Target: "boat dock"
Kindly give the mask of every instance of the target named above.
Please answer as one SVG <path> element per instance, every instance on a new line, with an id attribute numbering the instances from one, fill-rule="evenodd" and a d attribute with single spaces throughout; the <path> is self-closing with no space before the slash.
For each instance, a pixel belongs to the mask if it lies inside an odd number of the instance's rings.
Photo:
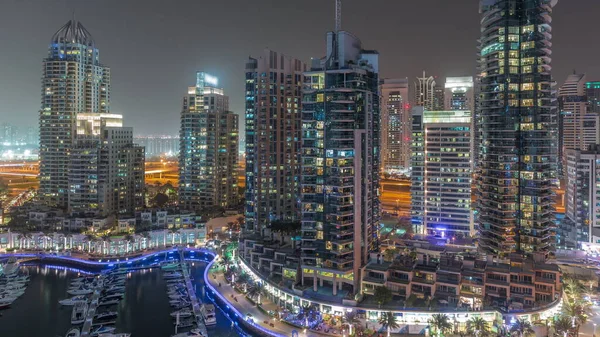
<path id="1" fill-rule="evenodd" d="M 102 291 L 102 285 L 98 285 L 94 291 L 89 306 L 87 313 L 86 319 L 83 326 L 81 330 L 81 337 L 87 337 L 90 333 L 93 326 L 93 319 L 96 313 L 96 310 L 98 306 L 98 302 Z"/>
<path id="2" fill-rule="evenodd" d="M 180 250 L 179 253 L 180 262 L 182 267 L 182 272 L 186 286 L 189 297 L 192 304 L 193 311 L 197 324 L 197 328 L 203 336 L 209 336 L 200 310 L 201 301 L 197 298 L 195 289 L 192 284 L 189 271 L 189 266 L 185 262 L 184 257 L 183 250 Z"/>

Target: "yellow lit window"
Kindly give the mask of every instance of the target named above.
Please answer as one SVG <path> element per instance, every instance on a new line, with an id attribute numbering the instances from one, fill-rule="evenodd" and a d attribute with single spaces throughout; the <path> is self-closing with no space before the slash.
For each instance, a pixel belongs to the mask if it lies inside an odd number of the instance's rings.
<path id="1" fill-rule="evenodd" d="M 519 40 L 519 36 L 517 35 L 508 35 L 508 41 L 511 42 L 518 42 Z"/>
<path id="2" fill-rule="evenodd" d="M 532 71 L 532 66 L 525 66 L 523 67 L 522 68 L 522 72 L 525 73 L 531 73 Z"/>
<path id="3" fill-rule="evenodd" d="M 324 100 L 324 94 L 317 94 L 317 102 L 323 102 Z"/>
<path id="4" fill-rule="evenodd" d="M 532 83 L 523 83 L 521 86 L 521 90 L 525 91 L 530 90 L 534 90 L 534 84 Z"/>
<path id="5" fill-rule="evenodd" d="M 524 42 L 521 44 L 521 48 L 522 50 L 531 49 L 535 47 L 535 42 L 531 41 L 527 41 L 529 42 Z"/>
<path id="6" fill-rule="evenodd" d="M 532 99 L 523 99 L 521 104 L 526 107 L 530 107 L 534 105 L 534 100 Z"/>
<path id="7" fill-rule="evenodd" d="M 521 65 L 526 66 L 526 65 L 530 65 L 534 64 L 535 60 L 535 58 L 531 57 L 527 58 L 523 58 L 521 61 Z"/>
<path id="8" fill-rule="evenodd" d="M 523 26 L 521 30 L 523 34 L 530 33 L 534 31 L 535 30 L 534 25 L 526 25 L 528 26 Z"/>
<path id="9" fill-rule="evenodd" d="M 509 86 L 509 91 L 518 91 L 519 89 L 519 85 L 517 84 L 510 83 Z"/>

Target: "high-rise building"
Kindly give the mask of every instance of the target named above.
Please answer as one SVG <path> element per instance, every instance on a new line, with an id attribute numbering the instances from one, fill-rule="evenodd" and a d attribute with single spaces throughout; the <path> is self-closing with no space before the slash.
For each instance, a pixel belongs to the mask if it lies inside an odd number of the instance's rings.
<path id="1" fill-rule="evenodd" d="M 410 145 L 411 133 L 411 126 L 412 122 L 411 117 L 409 99 L 409 91 L 408 78 L 403 79 L 384 79 L 380 84 L 381 100 L 381 151 L 382 165 L 385 171 L 397 171 L 406 172 L 410 169 L 411 151 Z"/>
<path id="2" fill-rule="evenodd" d="M 271 221 L 299 221 L 300 217 L 299 201 L 300 187 L 301 94 L 303 79 L 303 73 L 307 66 L 299 60 L 265 48 L 262 57 L 249 59 L 246 64 L 246 193 L 245 223 L 248 231 L 265 235 Z"/>
<path id="3" fill-rule="evenodd" d="M 481 173 L 478 183 L 478 223 L 480 232 L 479 247 L 489 253 L 502 256 L 515 252 L 531 255 L 549 256 L 554 240 L 552 232 L 555 227 L 553 186 L 557 177 L 557 114 L 555 93 L 552 87 L 551 68 L 551 20 L 552 8 L 558 0 L 481 0 L 480 5 L 482 35 L 480 41 L 481 98 L 480 104 L 482 143 L 480 162 Z"/>
<path id="4" fill-rule="evenodd" d="M 44 59 L 43 66 L 40 118 L 40 182 L 39 195 L 41 200 L 50 205 L 66 208 L 68 203 L 69 179 L 69 157 L 72 149 L 76 126 L 76 116 L 80 113 L 108 113 L 110 106 L 110 70 L 99 62 L 99 52 L 90 33 L 78 21 L 70 20 L 53 35 L 48 51 L 48 56 Z"/>
<path id="5" fill-rule="evenodd" d="M 15 144 L 17 140 L 17 130 L 16 126 L 13 125 L 8 123 L 2 123 L 0 131 L 0 143 L 2 143 L 8 145 L 15 145 Z"/>
<path id="6" fill-rule="evenodd" d="M 70 156 L 68 206 L 70 212 L 96 213 L 102 215 L 124 214 L 131 215 L 144 207 L 144 148 L 133 143 L 133 129 L 129 127 L 122 127 L 122 116 L 114 114 L 78 114 L 76 134 Z"/>
<path id="7" fill-rule="evenodd" d="M 565 218 L 561 226 L 563 229 L 562 233 L 565 238 L 564 244 L 569 247 L 578 248 L 580 243 L 585 242 L 593 242 L 592 238 L 594 231 L 600 232 L 600 193 L 600 189 L 597 188 L 597 183 L 600 178 L 600 145 L 591 145 L 589 150 L 567 149 L 565 154 L 567 158 L 566 171 L 566 177 Z M 596 236 L 600 235 L 596 232 Z"/>
<path id="8" fill-rule="evenodd" d="M 474 103 L 475 99 L 474 94 L 474 84 L 473 77 L 468 76 L 466 77 L 446 77 L 444 98 L 445 100 L 444 107 L 445 111 L 458 110 L 474 111 Z"/>
<path id="9" fill-rule="evenodd" d="M 180 139 L 179 136 L 137 136 L 133 138 L 136 143 L 144 146 L 146 150 L 145 153 L 147 158 L 154 157 L 161 157 L 165 156 L 168 157 L 177 156 L 179 152 Z"/>
<path id="10" fill-rule="evenodd" d="M 33 127 L 28 127 L 26 133 L 25 139 L 25 143 L 29 145 L 34 145 L 39 146 L 39 137 L 38 133 L 37 128 Z"/>
<path id="11" fill-rule="evenodd" d="M 588 103 L 586 95 L 585 78 L 585 74 L 573 74 L 568 76 L 566 81 L 559 90 L 560 122 L 559 135 L 558 139 L 559 143 L 559 148 L 560 172 L 564 173 L 563 168 L 565 168 L 567 160 L 566 150 L 572 149 L 585 150 L 591 145 L 600 143 L 600 114 L 592 112 L 588 113 Z"/>
<path id="12" fill-rule="evenodd" d="M 318 285 L 330 285 L 334 296 L 341 290 L 347 293 L 359 292 L 362 268 L 367 264 L 369 253 L 376 249 L 379 218 L 380 125 L 378 83 L 378 52 L 363 49 L 359 39 L 346 31 L 337 30 L 327 34 L 327 55 L 321 59 L 313 59 L 311 70 L 305 73 L 302 108 L 302 251 L 301 255 L 302 283 L 311 282 L 316 292 Z"/>
<path id="13" fill-rule="evenodd" d="M 586 90 L 586 94 L 588 102 L 588 111 L 595 113 L 600 113 L 600 81 L 594 81 L 585 83 Z"/>
<path id="14" fill-rule="evenodd" d="M 443 111 L 425 111 L 421 108 L 413 110 L 413 131 L 412 144 L 413 152 L 412 161 L 413 171 L 411 177 L 411 218 L 416 233 L 422 234 L 439 235 L 443 237 L 470 236 L 474 234 L 473 217 L 471 209 L 471 180 L 472 166 L 471 154 L 473 149 L 472 134 L 472 120 L 471 111 L 467 110 Z"/>
<path id="15" fill-rule="evenodd" d="M 199 211 L 212 209 L 216 207 L 229 208 L 238 204 L 237 179 L 238 127 L 238 116 L 234 113 L 229 111 L 229 98 L 224 94 L 223 89 L 218 87 L 218 78 L 203 72 L 198 72 L 196 78 L 196 85 L 188 88 L 188 94 L 184 97 L 181 118 L 179 163 L 179 197 L 180 207 L 187 210 Z"/>
<path id="16" fill-rule="evenodd" d="M 479 145 L 477 132 L 476 117 L 474 113 L 475 109 L 475 103 L 474 82 L 473 77 L 469 76 L 463 77 L 447 77 L 444 88 L 445 88 L 444 97 L 444 110 L 449 111 L 469 111 L 471 114 L 471 124 L 470 131 L 473 143 L 470 157 L 471 163 L 471 168 L 474 169 L 476 162 L 475 162 Z"/>
<path id="17" fill-rule="evenodd" d="M 436 102 L 435 94 L 436 90 L 436 82 L 433 76 L 427 77 L 425 71 L 423 73 L 423 77 L 417 77 L 417 81 L 413 84 L 415 85 L 413 106 L 423 106 L 427 110 L 432 111 Z M 439 91 L 437 98 L 439 101 Z"/>
<path id="18" fill-rule="evenodd" d="M 435 111 L 441 111 L 445 109 L 445 90 L 444 86 L 437 84 L 436 84 L 434 88 L 432 101 L 432 110 Z"/>

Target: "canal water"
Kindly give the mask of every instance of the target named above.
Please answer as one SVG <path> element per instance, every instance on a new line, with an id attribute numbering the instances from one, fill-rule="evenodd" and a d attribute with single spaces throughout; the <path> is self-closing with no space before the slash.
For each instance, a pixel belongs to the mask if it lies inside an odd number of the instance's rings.
<path id="1" fill-rule="evenodd" d="M 24 295 L 15 301 L 9 309 L 0 311 L 0 337 L 49 337 L 64 336 L 71 327 L 70 320 L 72 307 L 60 306 L 59 300 L 70 297 L 67 292 L 71 280 L 87 272 L 62 266 L 42 265 L 30 265 L 21 267 L 23 272 L 30 273 L 30 282 Z M 166 284 L 158 268 L 133 271 L 128 274 L 125 297 L 117 307 L 113 306 L 110 310 L 118 310 L 115 328 L 117 332 L 128 332 L 133 337 L 168 337 L 175 333 L 173 322 L 170 316 L 171 309 L 166 291 Z M 243 335 L 238 326 L 226 317 L 221 310 L 217 309 L 217 325 L 208 328 L 209 337 L 238 337 Z M 207 262 L 192 261 L 193 265 L 191 272 L 196 288 L 197 295 L 205 301 L 203 275 Z"/>

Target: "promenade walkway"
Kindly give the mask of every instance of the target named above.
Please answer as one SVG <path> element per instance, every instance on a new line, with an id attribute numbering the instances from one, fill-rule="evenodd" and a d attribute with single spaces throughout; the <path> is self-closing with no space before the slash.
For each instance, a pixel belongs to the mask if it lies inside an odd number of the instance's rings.
<path id="1" fill-rule="evenodd" d="M 305 333 L 301 328 L 294 327 L 283 322 L 275 320 L 271 317 L 259 309 L 243 295 L 239 293 L 231 286 L 226 281 L 222 272 L 213 272 L 209 271 L 208 279 L 211 285 L 228 301 L 228 305 L 235 307 L 238 311 L 244 315 L 251 314 L 255 323 L 263 328 L 274 332 L 274 335 L 283 336 L 292 336 L 292 331 L 297 331 L 299 336 L 321 336 L 325 337 L 338 336 L 342 334 L 336 335 L 322 333 L 310 330 Z M 266 299 L 263 300 L 264 306 L 276 308 L 275 304 L 269 303 Z M 236 302 L 233 298 L 238 298 Z M 219 288 L 219 282 L 221 285 Z M 264 323 L 266 320 L 267 324 Z"/>

